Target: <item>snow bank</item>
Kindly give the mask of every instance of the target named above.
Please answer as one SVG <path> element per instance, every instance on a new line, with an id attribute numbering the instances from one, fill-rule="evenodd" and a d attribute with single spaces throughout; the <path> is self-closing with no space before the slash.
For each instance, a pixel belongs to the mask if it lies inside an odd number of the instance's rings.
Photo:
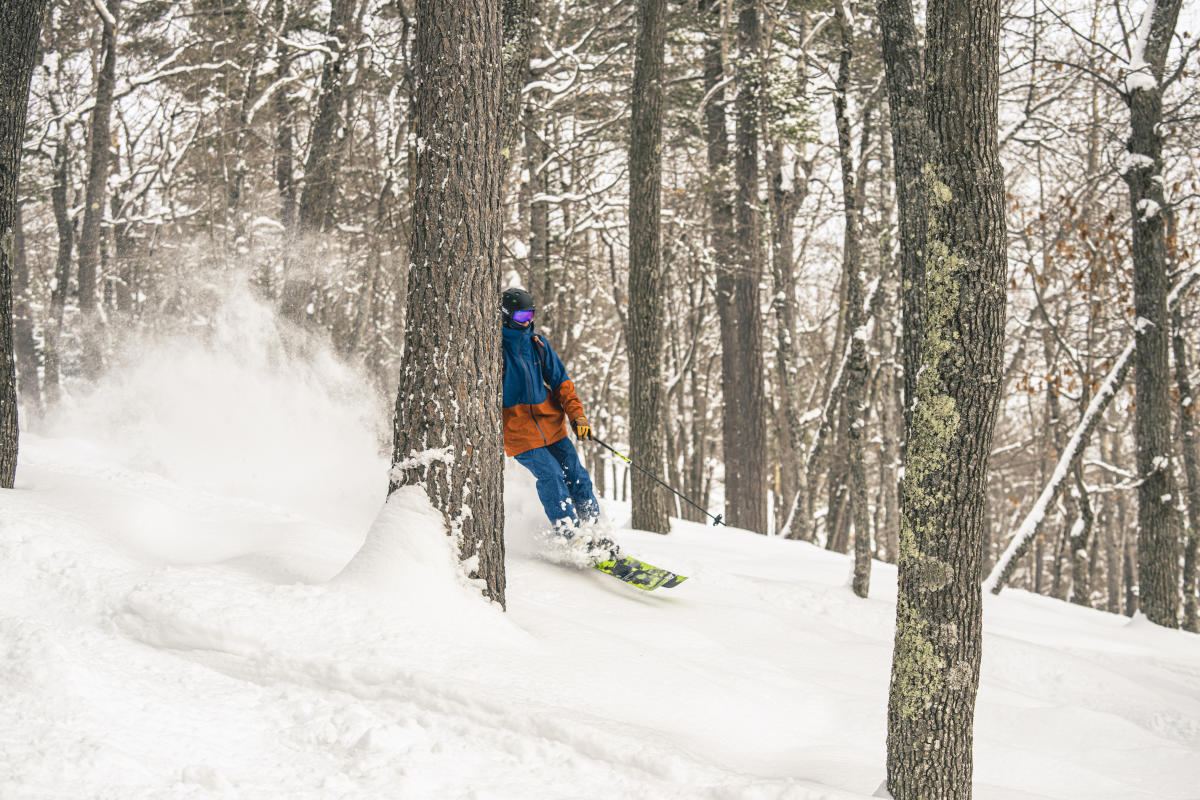
<path id="1" fill-rule="evenodd" d="M 374 602 L 411 609 L 422 608 L 440 631 L 467 621 L 497 623 L 498 608 L 492 609 L 482 600 L 483 584 L 466 576 L 458 559 L 456 542 L 447 533 L 442 515 L 431 504 L 423 488 L 416 486 L 400 487 L 390 496 L 370 528 L 361 549 L 331 583 L 332 588 L 362 592 Z"/>

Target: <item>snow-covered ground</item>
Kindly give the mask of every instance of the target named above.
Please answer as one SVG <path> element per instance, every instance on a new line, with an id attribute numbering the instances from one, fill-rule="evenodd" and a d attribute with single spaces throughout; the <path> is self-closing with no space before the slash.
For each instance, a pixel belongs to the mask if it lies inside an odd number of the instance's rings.
<path id="1" fill-rule="evenodd" d="M 895 570 L 876 563 L 869 601 L 852 596 L 848 559 L 804 544 L 679 522 L 669 538 L 628 530 L 629 507 L 609 502 L 604 509 L 626 552 L 692 576 L 678 588 L 646 594 L 599 573 L 548 562 L 531 534 L 542 519 L 531 480 L 512 462 L 507 475 L 508 612 L 486 605 L 460 574 L 424 496 L 404 490 L 385 506 L 378 429 L 387 412 L 353 394 L 354 381 L 331 362 L 316 370 L 285 369 L 276 360 L 220 356 L 221 344 L 175 343 L 145 349 L 134 363 L 23 438 L 17 489 L 0 492 L 0 795 L 4 798 L 729 798 L 861 798 L 874 796 L 884 778 L 885 716 L 894 608 Z M 976 798 L 1200 799 L 1200 638 L 1018 592 L 987 599 L 985 652 L 976 728 Z"/>

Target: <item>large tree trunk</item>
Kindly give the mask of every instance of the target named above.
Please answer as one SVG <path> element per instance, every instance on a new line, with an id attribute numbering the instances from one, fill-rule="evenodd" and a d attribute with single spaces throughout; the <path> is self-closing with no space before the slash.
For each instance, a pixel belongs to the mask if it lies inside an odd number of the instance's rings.
<path id="1" fill-rule="evenodd" d="M 500 405 L 502 356 L 497 306 L 500 292 L 501 159 L 500 155 L 501 25 L 498 0 L 423 0 L 417 4 L 416 65 L 416 135 L 423 144 L 416 154 L 413 230 L 405 334 L 395 418 L 392 486 L 421 485 L 444 516 L 449 532 L 457 537 L 462 559 L 477 558 L 477 572 L 486 582 L 486 595 L 503 605 L 505 588 L 502 490 L 503 458 Z"/>
<path id="2" fill-rule="evenodd" d="M 1167 255 L 1164 222 L 1162 80 L 1164 67 L 1182 0 L 1157 0 L 1145 11 L 1149 16 L 1143 23 L 1144 40 L 1133 43 L 1135 69 L 1126 80 L 1126 98 L 1131 114 L 1131 133 L 1127 145 L 1131 163 L 1123 175 L 1129 189 L 1132 214 L 1132 248 L 1137 339 L 1135 433 L 1140 483 L 1138 487 L 1138 541 L 1139 593 L 1141 608 L 1152 622 L 1171 628 L 1178 627 L 1180 584 L 1179 564 L 1180 520 L 1175 504 L 1177 495 L 1172 464 L 1170 377 L 1168 357 L 1169 339 Z"/>
<path id="3" fill-rule="evenodd" d="M 97 333 L 98 319 L 97 281 L 100 258 L 100 238 L 110 153 L 110 126 L 115 78 L 117 16 L 119 11 L 118 0 L 107 0 L 107 9 L 100 3 L 102 63 L 96 81 L 96 93 L 88 139 L 89 164 L 82 223 L 78 243 L 79 262 L 78 266 L 79 304 L 84 329 L 83 340 L 84 345 L 83 372 L 90 377 L 98 375 L 102 365 Z"/>
<path id="4" fill-rule="evenodd" d="M 631 460 L 657 474 L 664 463 L 663 396 L 661 366 L 663 344 L 663 287 L 660 210 L 661 198 L 664 45 L 666 25 L 666 0 L 638 0 L 637 12 L 638 22 L 632 101 L 631 138 L 629 156 L 630 191 L 629 338 Z M 632 525 L 636 529 L 667 533 L 669 528 L 667 500 L 654 482 L 639 472 L 633 476 Z"/>
<path id="5" fill-rule="evenodd" d="M 735 224 L 737 251 L 733 265 L 731 308 L 734 320 L 735 372 L 725 375 L 723 389 L 725 401 L 724 428 L 726 503 L 729 524 L 761 533 L 767 533 L 767 460 L 765 379 L 763 349 L 763 325 L 758 296 L 764 267 L 760 236 L 758 143 L 763 74 L 759 0 L 738 0 L 738 23 L 739 85 L 735 103 L 737 115 L 735 160 L 734 164 L 736 184 Z"/>
<path id="6" fill-rule="evenodd" d="M 932 0 L 927 10 L 926 101 L 928 124 L 938 143 L 937 156 L 925 162 L 921 187 L 928 210 L 924 258 L 906 252 L 904 263 L 923 263 L 924 308 L 920 315 L 919 372 L 908 377 L 916 389 L 908 404 L 911 421 L 905 457 L 895 646 L 888 712 L 887 783 L 895 800 L 970 799 L 973 768 L 973 724 L 982 648 L 982 566 L 986 480 L 1001 380 L 1007 269 L 1004 188 L 997 136 L 1000 0 Z M 897 161 L 908 163 L 914 154 L 897 147 Z M 912 20 L 912 9 L 905 0 L 906 20 Z M 903 126 L 894 109 L 893 126 Z M 899 66 L 887 59 L 889 74 Z M 905 237 L 906 248 L 920 237 Z M 885 31 L 895 21 L 884 17 Z"/>
<path id="7" fill-rule="evenodd" d="M 0 61 L 0 488 L 12 488 L 14 484 L 18 452 L 18 422 L 16 372 L 13 344 L 13 281 L 15 246 L 14 226 L 17 207 L 18 183 L 31 77 L 35 61 L 41 27 L 47 5 L 46 0 L 0 0 L 0 26 L 6 33 L 6 54 Z"/>

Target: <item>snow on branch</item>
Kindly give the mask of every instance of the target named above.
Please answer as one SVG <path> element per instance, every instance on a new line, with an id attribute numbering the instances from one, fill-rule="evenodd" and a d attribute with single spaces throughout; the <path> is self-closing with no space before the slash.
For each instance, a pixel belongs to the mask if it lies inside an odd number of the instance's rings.
<path id="1" fill-rule="evenodd" d="M 1092 399 L 1081 421 L 1064 450 L 1049 481 L 983 585 L 985 589 L 998 594 L 1011 576 L 1019 559 L 1023 555 L 1043 524 L 1047 514 L 1061 493 L 1063 485 L 1080 457 L 1105 411 L 1126 377 L 1136 348 L 1136 340 L 1130 340 L 1107 375 L 1101 388 Z"/>
<path id="2" fill-rule="evenodd" d="M 327 45 L 313 42 L 305 42 L 298 40 L 292 39 L 286 36 L 277 36 L 278 41 L 297 51 L 308 53 L 320 53 L 331 59 L 335 58 L 337 54 L 334 50 Z"/>
<path id="3" fill-rule="evenodd" d="M 128 79 L 127 83 L 116 90 L 113 96 L 114 101 L 123 99 L 140 88 L 177 75 L 203 71 L 215 71 L 228 68 L 240 69 L 239 65 L 229 60 L 169 67 L 185 48 L 181 47 L 151 71 Z M 75 124 L 94 108 L 96 98 L 92 97 L 58 117 L 63 124 Z"/>
<path id="4" fill-rule="evenodd" d="M 583 71 L 576 65 L 569 77 L 565 78 L 562 83 L 556 84 L 549 80 L 541 79 L 529 82 L 522 89 L 522 94 L 527 94 L 537 90 L 543 90 L 552 96 L 556 96 L 564 94 L 568 92 L 576 86 Z"/>
<path id="5" fill-rule="evenodd" d="M 107 26 L 115 27 L 117 23 L 115 18 L 112 14 L 104 0 L 92 0 L 93 6 L 101 18 Z"/>
<path id="6" fill-rule="evenodd" d="M 1159 0 L 1148 0 L 1141 22 L 1130 45 L 1130 58 L 1129 69 L 1124 81 L 1126 92 L 1131 93 L 1140 90 L 1153 90 L 1159 83 L 1151 67 L 1146 61 L 1146 51 L 1153 25 L 1153 21 Z"/>
<path id="7" fill-rule="evenodd" d="M 1066 479 L 1075 469 L 1104 413 L 1124 381 L 1131 365 L 1136 348 L 1135 337 L 1126 346 L 1111 368 L 1100 389 L 1093 398 L 1060 457 L 1051 478 L 1016 532 L 1005 551 L 983 584 L 985 590 L 998 594 L 1006 584 L 1020 559 L 1041 528 L 1048 513 L 1059 497 Z M 1200 266 L 1182 276 L 1168 298 L 1168 310 L 1172 310 L 1186 291 L 1200 278 Z"/>

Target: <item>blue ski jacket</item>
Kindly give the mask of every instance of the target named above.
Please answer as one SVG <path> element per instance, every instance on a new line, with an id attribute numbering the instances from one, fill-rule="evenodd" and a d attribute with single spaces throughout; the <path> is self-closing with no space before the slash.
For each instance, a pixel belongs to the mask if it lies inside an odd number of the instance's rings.
<path id="1" fill-rule="evenodd" d="M 584 416 L 584 410 L 563 364 L 545 339 L 538 335 L 531 324 L 525 329 L 503 328 L 504 375 L 503 380 L 503 432 L 506 455 L 512 456 L 557 442 L 568 435 L 567 421 Z"/>

